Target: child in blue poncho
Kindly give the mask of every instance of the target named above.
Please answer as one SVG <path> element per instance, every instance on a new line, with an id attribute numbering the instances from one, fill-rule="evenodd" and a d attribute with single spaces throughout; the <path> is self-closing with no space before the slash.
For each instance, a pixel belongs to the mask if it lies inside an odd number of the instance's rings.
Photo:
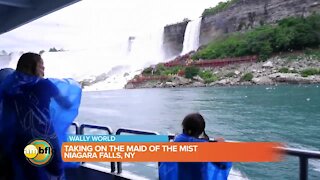
<path id="1" fill-rule="evenodd" d="M 30 179 L 34 180 L 59 179 L 63 178 L 64 166 L 61 156 L 61 145 L 65 138 L 67 130 L 74 119 L 77 115 L 81 97 L 81 89 L 79 85 L 70 79 L 66 80 L 48 79 L 44 79 L 44 66 L 42 58 L 39 54 L 31 53 L 25 53 L 20 58 L 17 65 L 16 71 L 9 75 L 1 82 L 0 91 L 0 137 L 2 144 L 0 147 L 0 152 L 7 164 L 0 163 L 1 171 L 6 171 L 0 175 L 0 179 Z M 53 150 L 53 155 L 51 160 L 48 164 L 38 167 L 28 162 L 23 152 L 25 148 L 31 141 L 41 139 L 49 142 Z"/>
<path id="2" fill-rule="evenodd" d="M 170 163 L 166 162 L 160 164 L 159 172 L 160 180 L 199 180 L 197 179 L 204 180 L 226 180 L 232 165 L 232 163 L 228 162 L 195 162 L 181 163 L 183 162 L 177 163 L 176 162 Z M 197 113 L 193 113 L 186 116 L 182 123 L 183 129 L 183 133 L 176 136 L 173 142 L 209 142 L 209 138 L 205 132 L 205 123 L 204 119 L 201 114 Z M 220 138 L 215 141 L 224 141 Z"/>

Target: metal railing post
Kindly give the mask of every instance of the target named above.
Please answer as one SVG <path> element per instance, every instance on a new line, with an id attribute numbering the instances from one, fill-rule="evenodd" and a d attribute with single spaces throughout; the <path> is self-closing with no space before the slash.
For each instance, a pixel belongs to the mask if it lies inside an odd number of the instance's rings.
<path id="1" fill-rule="evenodd" d="M 125 133 L 139 135 L 159 135 L 159 133 L 150 131 L 146 131 L 131 129 L 120 128 L 120 130 L 119 128 L 116 132 L 116 135 L 120 135 L 121 133 Z M 120 174 L 122 173 L 122 162 L 117 162 L 117 173 Z"/>
<path id="2" fill-rule="evenodd" d="M 307 180 L 308 178 L 308 158 L 304 157 L 300 157 L 299 159 L 300 163 L 299 161 L 300 165 L 300 180 Z"/>
<path id="3" fill-rule="evenodd" d="M 82 124 L 79 129 L 81 135 L 84 135 L 84 129 L 87 128 L 94 129 L 103 130 L 107 132 L 109 134 L 107 135 L 112 135 L 112 129 L 110 127 L 106 126 L 91 125 L 87 124 Z M 115 166 L 115 162 L 110 162 L 111 172 L 112 173 L 114 173 L 116 170 Z"/>
<path id="4" fill-rule="evenodd" d="M 320 153 L 319 151 L 303 150 L 291 148 L 278 148 L 285 154 L 291 156 L 299 157 L 299 176 L 300 180 L 307 180 L 308 178 L 308 160 L 311 159 L 320 159 Z"/>
<path id="5" fill-rule="evenodd" d="M 79 127 L 78 123 L 74 122 L 70 125 L 75 127 L 76 135 L 79 135 L 80 134 Z"/>
<path id="6" fill-rule="evenodd" d="M 120 174 L 122 173 L 122 163 L 120 162 L 118 162 L 116 163 L 117 167 L 117 173 Z"/>

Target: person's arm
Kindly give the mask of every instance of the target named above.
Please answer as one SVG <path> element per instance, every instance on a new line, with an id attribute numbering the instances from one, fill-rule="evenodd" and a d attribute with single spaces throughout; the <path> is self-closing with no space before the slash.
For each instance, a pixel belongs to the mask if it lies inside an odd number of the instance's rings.
<path id="1" fill-rule="evenodd" d="M 67 109 L 71 108 L 72 104 L 69 100 L 68 98 L 63 96 L 59 93 L 58 95 L 54 96 L 54 98 L 58 104 Z"/>
<path id="2" fill-rule="evenodd" d="M 47 81 L 48 85 L 48 89 L 51 97 L 53 97 L 58 104 L 64 108 L 68 109 L 71 108 L 72 104 L 69 100 L 68 97 L 66 97 L 62 96 L 62 95 L 59 90 L 53 83 L 48 80 Z"/>
<path id="3" fill-rule="evenodd" d="M 230 164 L 229 162 L 213 162 L 211 163 L 215 165 L 220 169 L 225 170 L 229 168 Z M 221 137 L 217 137 L 212 141 L 209 142 L 225 142 L 225 139 Z"/>

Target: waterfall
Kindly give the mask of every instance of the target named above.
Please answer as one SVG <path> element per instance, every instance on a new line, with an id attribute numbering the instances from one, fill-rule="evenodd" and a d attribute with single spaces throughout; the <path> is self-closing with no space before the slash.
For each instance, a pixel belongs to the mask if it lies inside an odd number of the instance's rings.
<path id="1" fill-rule="evenodd" d="M 108 51 L 106 51 L 110 53 L 103 52 L 99 52 L 93 53 L 92 58 L 87 55 L 82 55 L 81 58 L 88 59 L 92 60 L 86 62 L 87 66 L 83 65 L 79 65 L 80 69 L 76 72 L 83 72 L 80 79 L 78 74 L 78 79 L 82 80 L 86 78 L 92 81 L 99 79 L 99 81 L 89 86 L 86 86 L 84 90 L 91 91 L 101 90 L 120 89 L 124 87 L 126 83 L 130 80 L 136 75 L 140 74 L 142 70 L 152 64 L 156 64 L 163 61 L 163 52 L 162 48 L 163 40 L 163 27 L 159 28 L 149 29 L 143 30 L 138 34 L 128 34 L 128 37 L 122 38 L 121 42 L 117 48 Z M 90 71 L 93 67 L 94 71 Z M 87 67 L 84 69 L 80 67 Z M 74 61 L 70 63 L 74 64 Z"/>
<path id="2" fill-rule="evenodd" d="M 190 51 L 197 50 L 197 49 L 199 46 L 199 38 L 200 32 L 201 18 L 199 18 L 193 21 L 190 21 L 187 25 L 184 37 L 183 48 L 181 55 L 183 55 L 189 53 Z"/>
<path id="3" fill-rule="evenodd" d="M 94 48 L 85 50 L 77 50 L 58 52 L 46 52 L 42 54 L 45 68 L 45 77 L 64 78 L 72 78 L 78 81 L 89 83 L 91 86 L 85 86 L 84 90 L 92 91 L 101 90 L 120 89 L 124 87 L 126 83 L 136 75 L 141 73 L 144 68 L 163 61 L 164 54 L 162 49 L 163 39 L 163 27 L 159 28 L 150 29 L 143 31 L 133 36 L 131 34 L 126 37 L 118 37 L 118 42 L 114 42 L 99 49 Z M 9 55 L 2 55 L 0 58 L 0 68 L 10 67 L 15 69 L 18 60 L 22 53 L 12 53 Z"/>
<path id="4" fill-rule="evenodd" d="M 95 84 L 91 86 L 86 87 L 85 90 L 93 91 L 95 90 L 120 89 L 124 87 L 126 83 L 130 80 L 136 75 L 140 74 L 144 68 L 157 63 L 162 62 L 164 58 L 163 47 L 162 48 L 163 40 L 164 27 L 160 27 L 152 30 L 148 30 L 139 34 L 135 35 L 131 35 L 127 38 L 125 47 L 126 47 L 125 57 L 122 63 L 118 63 L 111 68 L 106 74 L 107 78 L 105 80 Z"/>
<path id="5" fill-rule="evenodd" d="M 120 89 L 124 87 L 126 83 L 130 80 L 136 75 L 140 74 L 144 68 L 156 63 L 162 62 L 164 58 L 163 47 L 162 48 L 163 40 L 164 27 L 159 27 L 159 28 L 149 29 L 142 31 L 138 34 L 130 34 L 123 43 L 123 44 L 125 50 L 123 58 L 121 62 L 118 62 L 112 66 L 110 70 L 105 72 L 105 80 L 102 81 L 87 87 L 84 89 L 91 91 L 97 90 L 116 89 Z"/>
<path id="6" fill-rule="evenodd" d="M 164 58 L 162 46 L 163 42 L 163 37 L 164 29 L 163 27 L 159 27 L 152 30 L 149 31 L 151 32 L 146 32 L 136 35 L 134 40 L 132 44 L 132 48 L 130 53 L 129 54 L 128 58 L 130 62 L 128 63 L 137 68 L 144 68 L 151 65 L 151 64 L 155 64 L 161 62 Z"/>

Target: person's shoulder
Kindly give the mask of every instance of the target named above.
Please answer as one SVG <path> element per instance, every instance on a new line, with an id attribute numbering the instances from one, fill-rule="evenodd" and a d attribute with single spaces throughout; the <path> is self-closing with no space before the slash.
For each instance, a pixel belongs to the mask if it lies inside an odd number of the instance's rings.
<path id="1" fill-rule="evenodd" d="M 53 96 L 58 94 L 58 92 L 59 92 L 57 88 L 50 80 L 46 79 L 40 79 L 37 84 L 39 90 L 40 89 L 42 91 L 46 91 L 47 93 L 48 94 Z"/>
<path id="2" fill-rule="evenodd" d="M 174 142 L 208 142 L 208 141 L 203 139 L 195 138 L 191 136 L 185 135 L 187 134 L 182 133 L 182 134 L 177 135 L 174 140 Z"/>
<path id="3" fill-rule="evenodd" d="M 2 68 L 4 69 L 0 69 L 0 81 L 2 82 L 6 77 L 14 72 L 14 69 L 8 68 Z"/>
<path id="4" fill-rule="evenodd" d="M 54 87 L 55 86 L 50 80 L 46 79 L 40 79 L 37 84 L 42 86 L 49 87 Z"/>
<path id="5" fill-rule="evenodd" d="M 180 134 L 176 136 L 175 135 L 174 142 L 185 142 L 187 138 L 186 135 L 182 134 Z"/>

